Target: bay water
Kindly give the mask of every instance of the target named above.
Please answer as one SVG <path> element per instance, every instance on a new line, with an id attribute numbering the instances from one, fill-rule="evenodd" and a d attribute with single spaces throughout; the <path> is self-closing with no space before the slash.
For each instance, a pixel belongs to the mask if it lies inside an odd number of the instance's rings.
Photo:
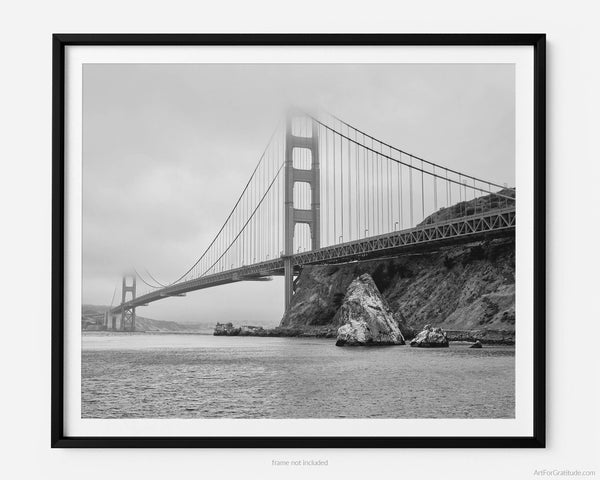
<path id="1" fill-rule="evenodd" d="M 370 347 L 335 347 L 335 339 L 246 337 L 216 337 L 211 335 L 85 332 L 82 339 L 82 418 L 515 418 L 515 348 L 511 346 L 486 346 L 481 349 L 469 349 L 468 344 L 452 343 L 448 349 L 421 349 L 408 346 Z"/>

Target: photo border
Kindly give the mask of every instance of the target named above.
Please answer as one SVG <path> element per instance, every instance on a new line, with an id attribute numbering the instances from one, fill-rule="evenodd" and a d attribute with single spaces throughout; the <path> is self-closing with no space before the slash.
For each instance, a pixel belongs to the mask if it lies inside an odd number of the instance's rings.
<path id="1" fill-rule="evenodd" d="M 51 388 L 51 447 L 56 448 L 322 448 L 544 448 L 546 440 L 545 262 L 546 224 L 545 212 L 546 142 L 546 34 L 54 34 L 52 41 L 52 321 Z M 384 46 L 533 46 L 534 61 L 533 107 L 534 177 L 533 186 L 534 208 L 533 226 L 534 240 L 533 273 L 534 279 L 533 346 L 533 436 L 492 437 L 488 436 L 454 437 L 450 436 L 411 437 L 275 436 L 185 437 L 129 436 L 64 436 L 64 385 L 65 221 L 65 46 L 92 46 Z"/>

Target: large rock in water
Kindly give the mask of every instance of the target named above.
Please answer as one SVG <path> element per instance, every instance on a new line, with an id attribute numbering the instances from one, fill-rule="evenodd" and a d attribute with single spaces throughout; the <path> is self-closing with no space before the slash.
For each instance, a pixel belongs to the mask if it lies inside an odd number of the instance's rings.
<path id="1" fill-rule="evenodd" d="M 406 342 L 391 311 L 376 286 L 370 274 L 363 274 L 357 278 L 349 285 L 343 302 L 334 319 L 334 323 L 342 324 L 338 331 L 336 346 L 389 345 L 402 345 Z"/>
<path id="2" fill-rule="evenodd" d="M 411 347 L 433 348 L 440 347 L 449 347 L 449 343 L 447 337 L 446 332 L 440 328 L 434 328 L 427 324 L 422 331 L 409 343 Z"/>

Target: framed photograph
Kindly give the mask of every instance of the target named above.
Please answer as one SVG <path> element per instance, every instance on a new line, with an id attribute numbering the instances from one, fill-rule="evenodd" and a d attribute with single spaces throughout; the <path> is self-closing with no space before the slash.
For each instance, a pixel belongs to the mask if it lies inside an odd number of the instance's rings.
<path id="1" fill-rule="evenodd" d="M 53 38 L 53 155 L 52 447 L 545 447 L 545 34 L 55 34 Z"/>

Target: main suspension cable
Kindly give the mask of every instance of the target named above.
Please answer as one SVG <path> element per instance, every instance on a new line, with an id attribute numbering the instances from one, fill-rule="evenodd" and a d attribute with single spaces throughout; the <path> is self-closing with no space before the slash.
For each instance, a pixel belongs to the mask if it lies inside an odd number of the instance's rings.
<path id="1" fill-rule="evenodd" d="M 395 159 L 385 154 L 374 149 L 374 147 L 369 147 L 358 142 L 337 131 L 332 127 L 324 123 L 320 120 L 311 116 L 313 120 L 321 125 L 328 130 L 331 130 L 334 134 L 346 139 L 352 143 L 356 143 L 360 146 L 376 155 L 406 166 L 415 171 L 423 174 L 427 174 L 433 177 L 442 179 L 443 177 L 440 175 L 409 164 L 397 159 Z M 504 194 L 485 189 L 481 187 L 468 187 L 476 190 L 485 193 L 494 195 L 512 201 L 514 198 Z M 463 177 L 473 178 L 479 182 L 498 187 L 504 190 L 514 190 L 509 188 L 497 185 L 493 183 L 481 180 L 471 176 L 461 174 L 452 170 L 448 169 L 447 170 L 460 175 Z M 441 169 L 445 169 L 445 167 L 431 163 L 419 157 L 413 156 L 405 152 L 401 152 L 413 159 L 436 166 Z M 448 178 L 447 181 L 463 187 L 463 183 L 454 179 Z M 376 139 L 374 140 L 384 145 L 384 144 Z M 365 136 L 372 138 L 368 135 Z"/>
<path id="2" fill-rule="evenodd" d="M 140 274 L 137 270 L 138 269 L 133 268 L 134 271 L 137 277 L 138 278 L 147 286 L 154 289 L 159 289 L 162 287 L 155 285 L 153 285 L 147 282 Z"/>
<path id="3" fill-rule="evenodd" d="M 209 245 L 197 260 L 187 271 L 174 281 L 167 286 L 171 286 L 177 283 L 188 275 L 204 258 L 208 252 L 215 243 L 236 210 L 250 185 L 270 146 L 273 139 L 281 126 L 280 122 L 273 132 L 266 147 L 261 156 L 251 176 L 237 200 L 233 208 L 220 229 Z"/>
<path id="4" fill-rule="evenodd" d="M 330 116 L 345 125 L 355 130 L 365 136 L 375 140 L 383 146 L 385 146 L 409 156 L 415 159 L 433 166 L 437 166 L 437 167 L 456 174 L 461 174 L 461 172 L 456 171 L 438 164 L 432 162 L 412 154 L 377 139 L 348 123 L 342 120 L 334 114 L 328 113 L 326 114 Z M 468 175 L 462 175 L 464 176 L 482 183 L 486 183 L 498 188 L 503 189 L 506 187 L 493 183 Z M 324 124 L 313 116 L 307 113 L 305 114 L 325 127 L 332 129 L 332 127 Z M 426 170 L 425 173 L 429 173 Z"/>

